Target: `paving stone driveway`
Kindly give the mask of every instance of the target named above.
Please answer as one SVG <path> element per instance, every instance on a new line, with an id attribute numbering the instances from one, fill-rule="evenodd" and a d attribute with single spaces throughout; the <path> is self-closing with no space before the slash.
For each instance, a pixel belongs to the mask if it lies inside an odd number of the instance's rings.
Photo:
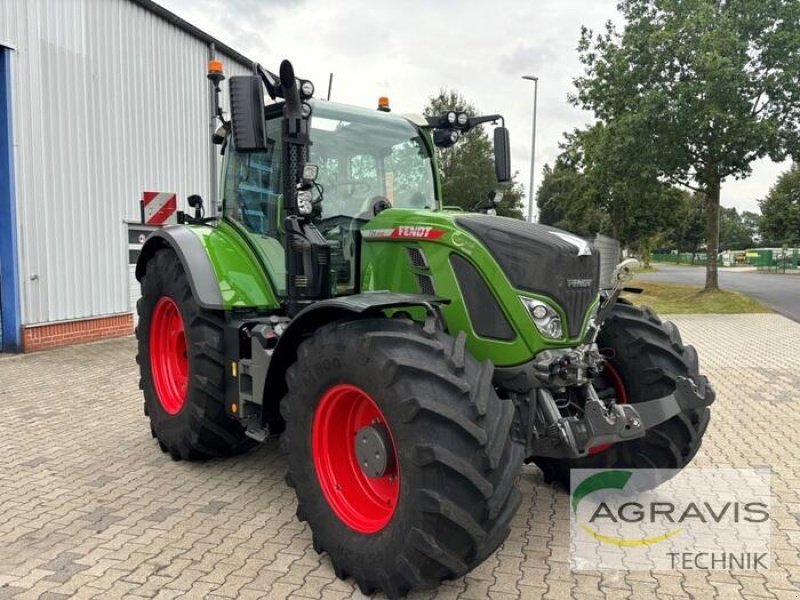
<path id="1" fill-rule="evenodd" d="M 329 598 L 362 597 L 352 583 L 335 579 L 329 560 L 312 551 L 310 530 L 295 519 L 295 492 L 284 485 L 285 459 L 274 442 L 240 458 L 197 464 L 171 461 L 151 438 L 138 389 L 133 339 L 127 338 L 24 356 L 0 357 L 0 598 L 119 598 L 123 596 L 169 598 Z M 469 575 L 416 598 L 687 598 L 800 598 L 800 325 L 773 314 L 728 316 L 684 316 L 677 319 L 685 339 L 697 345 L 703 368 L 719 390 L 711 426 L 696 464 L 707 466 L 772 466 L 773 507 L 772 568 L 768 573 L 689 572 L 573 573 L 568 569 L 569 497 L 544 484 L 537 469 L 526 467 L 521 479 L 524 500 L 508 540 L 497 553 Z"/>

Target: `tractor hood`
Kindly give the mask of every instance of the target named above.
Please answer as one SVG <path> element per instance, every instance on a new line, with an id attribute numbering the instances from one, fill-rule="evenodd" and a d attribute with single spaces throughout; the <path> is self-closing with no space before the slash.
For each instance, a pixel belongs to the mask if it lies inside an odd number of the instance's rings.
<path id="1" fill-rule="evenodd" d="M 515 288 L 543 295 L 551 298 L 561 306 L 566 313 L 570 338 L 579 335 L 584 315 L 595 300 L 599 289 L 599 274 L 600 260 L 599 253 L 584 239 L 554 227 L 529 223 L 515 219 L 482 215 L 466 215 L 455 218 L 457 225 L 468 231 L 482 242 L 493 256 Z"/>

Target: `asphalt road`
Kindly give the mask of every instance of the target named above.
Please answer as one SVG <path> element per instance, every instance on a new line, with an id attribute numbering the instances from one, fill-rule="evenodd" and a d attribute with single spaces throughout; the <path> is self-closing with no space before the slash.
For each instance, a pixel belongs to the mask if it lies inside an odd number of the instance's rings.
<path id="1" fill-rule="evenodd" d="M 800 323 L 800 275 L 787 275 L 762 273 L 751 271 L 739 271 L 731 270 L 719 270 L 719 283 L 722 288 L 740 292 L 757 299 L 777 312 Z M 661 282 L 703 286 L 705 282 L 705 269 L 701 267 L 690 267 L 660 264 L 655 265 L 657 272 L 636 275 L 640 279 Z"/>

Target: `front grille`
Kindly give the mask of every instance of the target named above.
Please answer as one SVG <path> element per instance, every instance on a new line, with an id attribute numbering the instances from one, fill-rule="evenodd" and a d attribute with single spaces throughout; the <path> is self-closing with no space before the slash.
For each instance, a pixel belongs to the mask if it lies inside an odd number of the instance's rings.
<path id="1" fill-rule="evenodd" d="M 578 337 L 587 310 L 598 295 L 599 265 L 599 254 L 594 249 L 590 255 L 578 256 L 579 248 L 570 240 L 570 234 L 558 229 L 508 218 L 485 216 L 466 216 L 457 218 L 457 223 L 477 237 L 487 248 L 497 261 L 515 288 L 540 294 L 551 298 L 560 305 L 566 314 L 568 336 Z M 588 287 L 572 287 L 568 280 L 591 280 Z"/>
<path id="2" fill-rule="evenodd" d="M 450 261 L 469 315 L 470 321 L 475 332 L 482 337 L 507 341 L 512 340 L 516 337 L 515 333 L 508 320 L 488 286 L 479 272 L 468 260 L 456 254 L 450 254 Z"/>

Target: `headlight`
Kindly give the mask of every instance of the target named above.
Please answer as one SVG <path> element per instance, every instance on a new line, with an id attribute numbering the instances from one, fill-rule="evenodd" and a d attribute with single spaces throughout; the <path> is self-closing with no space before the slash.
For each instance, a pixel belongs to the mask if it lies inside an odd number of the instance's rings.
<path id="1" fill-rule="evenodd" d="M 467 114 L 463 112 L 457 114 L 457 121 L 458 125 L 463 126 L 467 125 L 469 118 Z"/>
<path id="2" fill-rule="evenodd" d="M 449 111 L 446 115 L 446 119 L 448 123 L 452 125 L 456 123 L 457 116 L 455 112 L 453 111 Z"/>
<path id="3" fill-rule="evenodd" d="M 310 191 L 306 190 L 302 190 L 297 193 L 297 206 L 298 212 L 302 215 L 309 215 L 313 212 L 313 208 L 312 195 Z"/>
<path id="4" fill-rule="evenodd" d="M 521 297 L 523 304 L 531 316 L 538 331 L 544 336 L 551 339 L 560 339 L 563 335 L 563 331 L 561 321 L 557 312 L 548 305 L 540 301 L 531 298 Z"/>

